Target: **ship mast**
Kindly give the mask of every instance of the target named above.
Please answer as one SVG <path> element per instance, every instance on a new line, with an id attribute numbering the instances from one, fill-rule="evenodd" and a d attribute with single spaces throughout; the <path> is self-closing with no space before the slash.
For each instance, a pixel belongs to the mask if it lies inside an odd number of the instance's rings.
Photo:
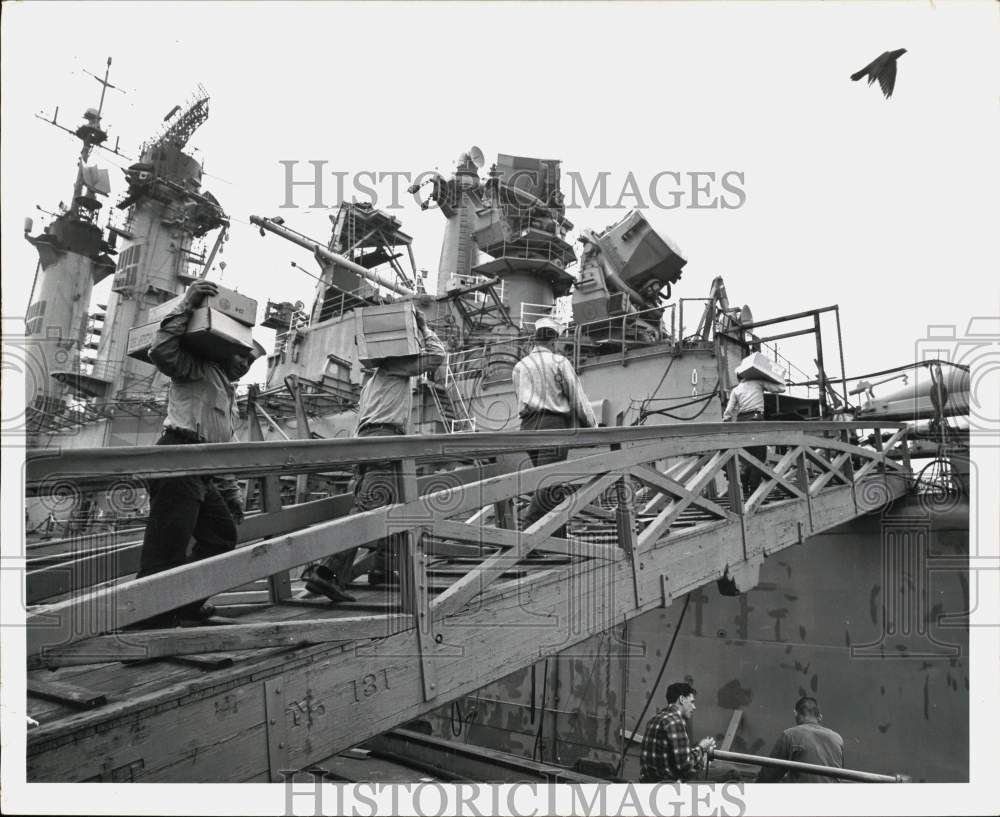
<path id="1" fill-rule="evenodd" d="M 68 207 L 62 203 L 52 222 L 36 235 L 31 235 L 33 227 L 31 219 L 25 221 L 25 237 L 37 250 L 39 258 L 25 320 L 26 345 L 29 371 L 26 387 L 26 431 L 30 444 L 37 440 L 37 435 L 51 430 L 68 409 L 67 400 L 86 392 L 84 363 L 80 355 L 92 325 L 88 312 L 93 286 L 114 271 L 114 242 L 106 240 L 103 231 L 96 223 L 102 205 L 99 198 L 110 194 L 108 172 L 87 164 L 97 146 L 119 156 L 117 142 L 114 150 L 104 147 L 109 134 L 102 124 L 103 107 L 108 89 L 121 90 L 109 82 L 112 59 L 108 57 L 104 78 L 89 72 L 102 87 L 98 108 L 88 108 L 83 115 L 84 122 L 74 130 L 58 123 L 58 107 L 51 119 L 39 118 L 79 139 L 82 143 L 72 197 Z"/>

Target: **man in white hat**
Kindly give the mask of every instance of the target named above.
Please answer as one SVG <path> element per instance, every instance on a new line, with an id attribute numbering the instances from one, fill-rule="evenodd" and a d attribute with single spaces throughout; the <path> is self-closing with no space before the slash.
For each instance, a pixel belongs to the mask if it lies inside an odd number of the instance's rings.
<path id="1" fill-rule="evenodd" d="M 202 280 L 192 283 L 179 305 L 163 318 L 148 355 L 157 369 L 171 378 L 163 432 L 156 445 L 178 445 L 235 441 L 237 415 L 235 384 L 265 351 L 259 342 L 219 363 L 193 354 L 180 343 L 191 316 L 205 298 L 218 294 L 217 284 Z M 139 578 L 232 550 L 237 542 L 237 526 L 243 519 L 243 502 L 240 487 L 233 476 L 186 476 L 149 480 L 150 509 L 140 557 Z M 143 627 L 172 626 L 183 620 L 203 621 L 214 613 L 212 606 L 198 600 L 141 622 Z M 190 539 L 196 540 L 188 556 L 187 550 Z"/>
<path id="2" fill-rule="evenodd" d="M 596 427 L 598 423 L 582 385 L 570 361 L 555 351 L 556 341 L 562 332 L 563 326 L 553 318 L 544 317 L 536 321 L 533 336 L 534 344 L 530 352 L 513 367 L 513 379 L 523 431 Z M 536 521 L 559 504 L 564 493 L 563 485 L 544 485 L 536 491 L 521 522 L 522 529 Z M 533 467 L 566 460 L 568 454 L 564 447 L 528 451 Z"/>
<path id="3" fill-rule="evenodd" d="M 750 356 L 735 370 L 739 383 L 732 390 L 722 418 L 723 422 L 739 421 L 744 423 L 765 420 L 764 407 L 764 393 L 780 393 L 785 391 L 785 386 L 772 379 L 763 377 L 759 374 L 759 370 L 748 364 L 753 363 L 756 356 Z M 747 498 L 756 490 L 763 478 L 763 474 L 757 468 L 746 465 L 741 476 L 742 488 Z M 748 453 L 763 463 L 767 457 L 767 446 L 753 446 L 746 449 Z"/>

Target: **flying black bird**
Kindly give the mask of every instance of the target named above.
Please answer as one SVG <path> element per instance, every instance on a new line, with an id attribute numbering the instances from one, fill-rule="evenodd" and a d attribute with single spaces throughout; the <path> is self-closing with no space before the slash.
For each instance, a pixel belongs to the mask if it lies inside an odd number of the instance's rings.
<path id="1" fill-rule="evenodd" d="M 885 52 L 864 68 L 850 76 L 853 81 L 857 81 L 867 74 L 869 87 L 877 79 L 886 98 L 892 97 L 896 76 L 896 62 L 899 57 L 906 53 L 906 49 L 899 49 L 891 52 Z"/>

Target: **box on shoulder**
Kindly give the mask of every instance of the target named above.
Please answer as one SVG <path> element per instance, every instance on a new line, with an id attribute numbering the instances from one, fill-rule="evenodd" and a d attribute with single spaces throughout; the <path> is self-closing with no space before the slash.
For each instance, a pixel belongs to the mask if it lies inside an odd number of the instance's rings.
<path id="1" fill-rule="evenodd" d="M 247 326 L 252 326 L 256 323 L 257 307 L 257 301 L 232 290 L 219 286 L 217 295 L 205 297 L 200 306 L 211 308 Z M 159 322 L 180 304 L 184 296 L 180 295 L 149 309 L 149 320 Z"/>
<path id="2" fill-rule="evenodd" d="M 213 361 L 222 362 L 237 354 L 243 353 L 253 348 L 252 328 L 220 311 L 209 307 L 201 307 L 192 313 L 187 329 L 181 340 L 181 346 L 193 354 Z"/>
<path id="3" fill-rule="evenodd" d="M 784 380 L 780 372 L 776 370 L 771 360 L 761 353 L 755 353 L 746 357 L 736 368 L 736 374 L 748 380 L 765 380 L 784 385 Z"/>
<path id="4" fill-rule="evenodd" d="M 206 306 L 192 311 L 186 331 L 181 338 L 182 348 L 199 357 L 218 362 L 224 362 L 236 354 L 243 353 L 253 348 L 252 328 L 218 310 Z M 154 341 L 160 325 L 158 321 L 133 328 L 128 335 L 127 356 L 149 363 L 148 352 Z"/>
<path id="5" fill-rule="evenodd" d="M 422 352 L 412 303 L 404 301 L 356 310 L 356 339 L 359 361 L 365 366 L 376 366 L 383 358 L 413 356 Z"/>
<path id="6" fill-rule="evenodd" d="M 151 362 L 148 357 L 148 352 L 159 329 L 159 321 L 149 323 L 131 328 L 128 335 L 126 350 L 127 356 L 147 363 Z"/>

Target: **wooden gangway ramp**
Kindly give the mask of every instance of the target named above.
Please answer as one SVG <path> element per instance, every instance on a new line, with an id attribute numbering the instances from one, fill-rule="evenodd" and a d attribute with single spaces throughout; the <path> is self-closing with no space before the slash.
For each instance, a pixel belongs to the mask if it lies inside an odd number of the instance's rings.
<path id="1" fill-rule="evenodd" d="M 29 452 L 26 483 L 30 494 L 124 490 L 141 480 L 186 474 L 230 473 L 263 480 L 264 510 L 245 519 L 236 551 L 135 580 L 140 542 L 135 540 L 69 551 L 64 562 L 49 558 L 27 577 L 28 714 L 38 723 L 26 735 L 29 781 L 280 781 L 282 771 L 304 768 L 620 623 L 717 579 L 735 593 L 754 587 L 764 558 L 904 495 L 910 480 L 904 425 L 888 423 L 763 422 L 576 430 Z M 344 494 L 281 508 L 276 485 L 278 474 L 343 472 L 356 462 L 396 461 L 401 475 L 399 503 L 349 516 L 352 496 Z M 336 605 L 307 594 L 297 578 L 303 564 L 376 541 L 389 532 L 398 544 L 399 581 L 371 588 L 362 577 L 351 587 L 357 601 Z M 212 596 L 221 616 L 205 626 L 143 631 L 122 628 L 184 603 Z M 545 484 L 571 484 L 559 506 L 523 531 L 516 530 L 517 503 Z M 569 461 L 531 468 L 525 450 L 568 447 Z M 764 480 L 749 498 L 739 491 L 739 464 L 759 469 Z M 747 448 L 770 445 L 769 462 L 755 460 Z"/>

